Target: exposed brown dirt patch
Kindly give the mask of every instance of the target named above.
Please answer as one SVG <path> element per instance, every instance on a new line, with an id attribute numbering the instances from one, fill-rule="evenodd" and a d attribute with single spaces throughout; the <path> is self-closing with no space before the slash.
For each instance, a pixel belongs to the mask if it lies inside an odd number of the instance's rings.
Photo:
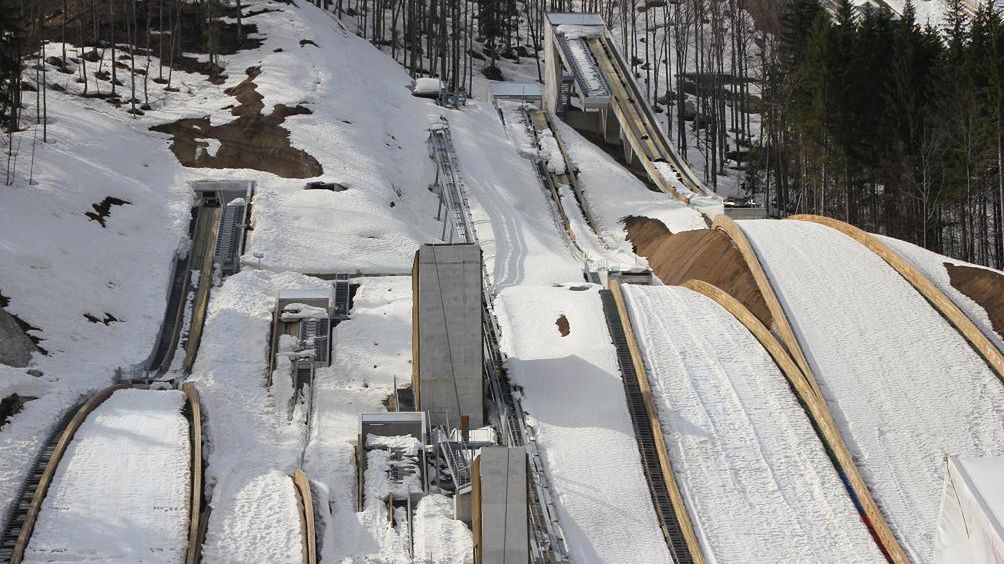
<path id="1" fill-rule="evenodd" d="M 772 317 L 749 269 L 738 250 L 726 233 L 718 230 L 702 230 L 686 231 L 675 235 L 660 221 L 643 217 L 629 217 L 624 220 L 629 239 L 636 253 L 647 258 L 655 274 L 664 284 L 679 285 L 691 279 L 702 280 L 720 288 L 734 297 L 749 309 L 768 328 L 772 327 Z"/>
<path id="2" fill-rule="evenodd" d="M 953 264 L 945 261 L 944 266 L 949 274 L 951 285 L 981 306 L 988 313 L 994 331 L 1004 336 L 1004 275 L 998 272 L 975 267 Z"/>
<path id="3" fill-rule="evenodd" d="M 288 130 L 281 126 L 288 116 L 310 114 L 310 110 L 302 106 L 290 107 L 280 104 L 275 105 L 269 115 L 263 115 L 263 98 L 257 91 L 253 81 L 260 73 L 259 67 L 249 67 L 247 71 L 248 78 L 224 92 L 236 98 L 239 104 L 230 111 L 237 119 L 226 124 L 212 125 L 208 116 L 201 118 L 188 118 L 152 127 L 153 131 L 167 133 L 173 136 L 171 150 L 183 165 L 196 168 L 244 168 L 268 172 L 287 178 L 309 178 L 321 175 L 323 170 L 319 162 L 307 152 L 291 146 Z M 218 140 L 219 146 L 215 153 L 211 150 L 209 140 Z"/>
<path id="4" fill-rule="evenodd" d="M 565 314 L 561 314 L 556 321 L 556 325 L 560 333 L 563 337 L 567 337 L 570 333 L 570 325 L 568 320 Z"/>

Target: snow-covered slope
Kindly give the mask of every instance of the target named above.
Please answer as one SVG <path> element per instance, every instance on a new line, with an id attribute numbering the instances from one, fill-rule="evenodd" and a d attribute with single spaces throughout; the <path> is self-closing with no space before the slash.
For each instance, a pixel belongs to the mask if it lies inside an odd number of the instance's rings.
<path id="1" fill-rule="evenodd" d="M 34 355 L 31 367 L 43 372 L 43 377 L 27 376 L 24 370 L 0 366 L 0 390 L 4 396 L 13 393 L 40 398 L 29 402 L 0 432 L 0 514 L 4 514 L 38 445 L 58 415 L 82 395 L 110 384 L 114 368 L 142 361 L 152 348 L 163 315 L 173 252 L 186 238 L 192 196 L 184 183 L 198 175 L 179 167 L 159 136 L 145 131 L 149 122 L 136 121 L 100 100 L 80 100 L 50 90 L 48 104 L 50 143 L 44 145 L 38 132 L 33 168 L 29 161 L 34 129 L 13 136 L 21 148 L 14 185 L 0 188 L 0 293 L 10 299 L 8 310 L 39 330 L 34 332 L 49 355 Z M 110 206 L 103 225 L 87 216 L 109 196 L 130 203 Z M 91 323 L 85 314 L 101 321 Z"/>
<path id="2" fill-rule="evenodd" d="M 199 390 L 207 423 L 205 429 L 208 446 L 206 480 L 212 494 L 210 499 L 211 511 L 203 552 L 207 561 L 235 562 L 260 559 L 272 562 L 290 561 L 300 557 L 298 512 L 287 509 L 296 506 L 295 493 L 289 475 L 296 466 L 303 437 L 303 423 L 289 420 L 285 403 L 274 399 L 273 392 L 264 386 L 268 365 L 266 361 L 271 313 L 277 290 L 285 288 L 322 288 L 328 286 L 324 281 L 293 273 L 275 274 L 251 268 L 231 277 L 211 295 L 203 338 L 190 380 Z"/>
<path id="3" fill-rule="evenodd" d="M 503 330 L 503 347 L 510 355 L 508 366 L 513 382 L 523 387 L 527 407 L 539 437 L 546 468 L 558 499 L 559 517 L 575 563 L 663 563 L 671 561 L 652 503 L 640 461 L 614 349 L 609 336 L 596 286 L 543 288 L 523 287 L 506 289 L 500 294 L 498 310 Z M 563 336 L 558 321 L 562 315 L 567 323 L 568 336 Z"/>
<path id="4" fill-rule="evenodd" d="M 884 236 L 877 236 L 885 243 L 914 266 L 954 302 L 999 349 L 1004 350 L 1004 340 L 995 330 L 987 312 L 984 308 L 953 286 L 945 263 L 977 269 L 993 270 L 988 268 L 952 259 L 904 241 Z"/>
<path id="5" fill-rule="evenodd" d="M 464 111 L 446 112 L 473 208 L 473 217 L 489 271 L 497 287 L 525 284 L 545 284 L 581 280 L 583 266 L 573 253 L 550 213 L 546 195 L 528 159 L 519 153 L 531 150 L 518 141 L 526 139 L 525 129 L 516 112 L 509 112 L 503 125 L 496 110 L 482 101 L 470 101 Z"/>
<path id="6" fill-rule="evenodd" d="M 66 451 L 45 499 L 23 562 L 175 563 L 183 560 L 188 541 L 191 448 L 187 421 L 181 411 L 186 399 L 180 391 L 118 390 L 87 417 Z"/>
<path id="7" fill-rule="evenodd" d="M 738 222 L 751 242 L 775 288 L 846 441 L 875 497 L 905 549 L 918 562 L 932 562 L 935 523 L 943 480 L 943 458 L 948 455 L 992 456 L 1004 454 L 1004 386 L 952 326 L 887 264 L 859 243 L 828 227 L 807 222 L 762 220 Z"/>
<path id="8" fill-rule="evenodd" d="M 439 109 L 431 101 L 410 96 L 411 80 L 403 68 L 362 39 L 344 30 L 330 14 L 304 1 L 296 5 L 268 1 L 245 8 L 250 11 L 267 7 L 277 11 L 246 19 L 257 24 L 266 41 L 257 51 L 236 54 L 227 65 L 236 69 L 254 65 L 262 69 L 255 82 L 267 108 L 280 103 L 292 106 L 303 103 L 313 114 L 291 117 L 286 122 L 294 145 L 313 155 L 325 169 L 321 179 L 348 186 L 343 192 L 303 191 L 303 180 L 287 180 L 270 177 L 260 185 L 254 208 L 256 225 L 251 240 L 256 251 L 264 253 L 263 264 L 271 268 L 317 273 L 343 272 L 404 273 L 411 269 L 414 250 L 422 243 L 437 239 L 436 199 L 427 189 L 436 174 L 425 143 L 429 122 L 436 119 Z"/>
<path id="9" fill-rule="evenodd" d="M 773 360 L 741 323 L 712 300 L 688 289 L 677 287 L 644 287 L 627 285 L 624 289 L 662 422 L 675 473 L 708 562 L 881 562 L 885 561 L 859 517 L 839 477 L 804 412 Z"/>

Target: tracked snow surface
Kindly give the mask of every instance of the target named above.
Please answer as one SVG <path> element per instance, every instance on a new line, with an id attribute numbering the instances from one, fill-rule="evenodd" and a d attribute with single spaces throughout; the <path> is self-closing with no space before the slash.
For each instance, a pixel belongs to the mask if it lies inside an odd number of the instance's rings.
<path id="1" fill-rule="evenodd" d="M 866 480 L 904 548 L 916 562 L 930 562 L 944 472 L 944 457 L 950 455 L 993 456 L 1004 454 L 1004 387 L 962 337 L 904 280 L 880 258 L 849 237 L 822 225 L 797 221 L 756 220 L 738 222 L 752 244 L 776 290 L 845 439 Z"/>
<path id="2" fill-rule="evenodd" d="M 946 263 L 965 267 L 988 270 L 999 273 L 999 271 L 949 258 L 905 241 L 884 236 L 878 236 L 882 241 L 915 267 L 954 302 L 999 349 L 1004 350 L 1004 341 L 994 328 L 988 314 L 984 308 L 963 293 L 952 286 L 951 278 L 946 267 Z"/>
<path id="3" fill-rule="evenodd" d="M 624 289 L 676 475 L 708 562 L 884 562 L 804 411 L 771 357 L 741 323 L 711 299 L 683 287 L 648 287 L 625 285 Z"/>
<path id="4" fill-rule="evenodd" d="M 483 102 L 471 101 L 463 112 L 450 112 L 448 116 L 463 176 L 470 198 L 473 218 L 488 269 L 497 287 L 521 284 L 545 284 L 581 280 L 582 263 L 573 256 L 549 212 L 547 197 L 529 161 L 519 151 L 530 151 L 525 129 L 516 113 L 508 109 L 504 125 L 493 107 L 489 112 Z"/>
<path id="5" fill-rule="evenodd" d="M 537 287 L 506 288 L 499 296 L 498 311 L 503 330 L 502 346 L 510 355 L 508 367 L 513 382 L 523 387 L 532 426 L 536 428 L 546 468 L 557 497 L 559 518 L 575 563 L 665 563 L 671 561 L 652 503 L 642 468 L 615 354 L 595 285 L 584 289 Z M 557 321 L 564 314 L 569 334 L 563 337 Z"/>
<path id="6" fill-rule="evenodd" d="M 176 563 L 183 560 L 188 541 L 191 448 L 187 421 L 181 411 L 186 399 L 181 392 L 123 389 L 116 392 L 91 413 L 76 433 L 55 473 L 26 552 L 24 562 Z"/>

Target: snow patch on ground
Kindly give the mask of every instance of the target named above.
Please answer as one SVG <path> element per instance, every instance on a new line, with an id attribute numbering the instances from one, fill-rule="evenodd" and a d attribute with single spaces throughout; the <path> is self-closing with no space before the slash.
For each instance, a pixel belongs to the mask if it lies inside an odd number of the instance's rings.
<path id="1" fill-rule="evenodd" d="M 538 435 L 546 470 L 556 495 L 560 521 L 575 563 L 663 563 L 671 561 L 652 503 L 640 461 L 614 349 L 608 332 L 596 286 L 579 292 L 568 288 L 530 287 L 506 288 L 497 299 L 499 320 L 503 330 L 502 347 L 509 355 L 508 369 L 514 383 L 524 387 L 525 404 Z M 570 334 L 563 338 L 555 322 L 563 314 L 569 322 Z"/>
<path id="2" fill-rule="evenodd" d="M 253 210 L 255 229 L 249 237 L 254 250 L 263 253 L 262 265 L 269 269 L 319 273 L 347 272 L 382 273 L 407 273 L 411 267 L 414 252 L 422 242 L 436 241 L 441 230 L 435 219 L 437 200 L 427 189 L 436 174 L 425 143 L 431 117 L 441 110 L 430 101 L 411 96 L 411 80 L 404 68 L 372 47 L 366 40 L 346 32 L 331 15 L 308 3 L 298 5 L 269 3 L 276 12 L 249 18 L 267 38 L 261 49 L 236 55 L 227 64 L 233 68 L 258 65 L 262 74 L 254 80 L 267 108 L 279 103 L 292 106 L 302 103 L 313 115 L 289 117 L 285 123 L 294 146 L 304 149 L 321 163 L 325 174 L 319 178 L 349 187 L 340 193 L 323 190 L 303 191 L 303 180 L 284 180 L 266 174 L 267 182 L 260 183 Z M 311 39 L 320 47 L 304 50 L 297 44 L 304 39 Z M 249 250 L 243 260 L 253 263 Z"/>
<path id="3" fill-rule="evenodd" d="M 625 292 L 676 476 L 708 562 L 881 562 L 885 560 L 861 520 L 811 424 L 772 358 L 740 322 L 709 298 L 685 288 L 624 285 Z"/>
<path id="4" fill-rule="evenodd" d="M 553 119 L 554 126 L 561 137 L 572 161 L 579 172 L 579 181 L 600 226 L 602 235 L 615 241 L 621 248 L 631 249 L 621 222 L 626 216 L 643 216 L 661 221 L 672 233 L 707 228 L 707 224 L 699 213 L 665 194 L 651 190 L 641 181 L 600 148 L 590 142 L 574 129 L 558 119 Z"/>
<path id="5" fill-rule="evenodd" d="M 738 222 L 756 251 L 782 303 L 844 437 L 880 507 L 910 557 L 917 562 L 932 562 L 936 519 L 944 477 L 945 455 L 996 456 L 1004 455 L 1004 391 L 998 378 L 953 327 L 883 260 L 853 239 L 822 225 L 798 221 L 759 220 Z"/>

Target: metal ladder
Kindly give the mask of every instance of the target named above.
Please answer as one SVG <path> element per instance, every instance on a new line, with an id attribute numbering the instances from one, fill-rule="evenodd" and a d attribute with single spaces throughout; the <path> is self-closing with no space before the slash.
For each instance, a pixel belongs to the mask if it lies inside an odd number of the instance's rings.
<path id="1" fill-rule="evenodd" d="M 333 318 L 336 323 L 345 320 L 349 319 L 349 314 L 351 307 L 351 291 L 350 278 L 349 274 L 336 274 L 334 283 L 335 297 L 334 313 Z"/>
<path id="2" fill-rule="evenodd" d="M 456 441 L 448 440 L 443 440 L 439 442 L 440 450 L 454 483 L 456 491 L 460 491 L 464 487 L 470 485 L 471 481 L 471 469 L 470 464 L 464 452 L 466 448 L 464 444 Z"/>
<path id="3" fill-rule="evenodd" d="M 609 290 L 601 290 L 600 295 L 608 329 L 614 345 L 625 391 L 628 409 L 630 413 L 643 468 L 651 494 L 654 507 L 662 525 L 664 535 L 674 562 L 678 564 L 693 564 L 693 559 L 688 548 L 667 487 L 666 479 L 675 479 L 671 476 L 664 476 L 658 455 L 655 437 L 647 412 L 619 313 L 612 294 Z"/>

